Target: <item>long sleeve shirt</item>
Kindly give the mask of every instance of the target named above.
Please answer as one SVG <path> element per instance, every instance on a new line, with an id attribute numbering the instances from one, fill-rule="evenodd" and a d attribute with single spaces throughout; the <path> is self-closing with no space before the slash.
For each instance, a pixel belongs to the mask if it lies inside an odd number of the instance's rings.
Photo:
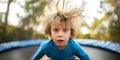
<path id="1" fill-rule="evenodd" d="M 38 60 L 45 55 L 47 55 L 47 57 L 48 57 L 52 60 L 74 60 L 74 56 L 76 56 L 80 58 L 80 60 L 90 60 L 90 58 L 86 52 L 82 49 L 80 45 L 73 40 L 70 39 L 68 42 L 68 44 L 64 50 L 62 50 L 58 49 L 56 45 L 55 44 L 52 39 L 50 40 L 45 43 L 41 44 L 41 45 L 38 49 L 34 56 L 33 56 L 32 60 Z"/>

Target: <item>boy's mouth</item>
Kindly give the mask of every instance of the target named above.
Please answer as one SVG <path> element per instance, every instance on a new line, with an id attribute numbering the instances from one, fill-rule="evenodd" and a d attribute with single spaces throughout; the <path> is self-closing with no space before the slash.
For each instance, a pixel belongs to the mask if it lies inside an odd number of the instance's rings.
<path id="1" fill-rule="evenodd" d="M 58 42 L 64 42 L 64 40 L 58 40 Z"/>

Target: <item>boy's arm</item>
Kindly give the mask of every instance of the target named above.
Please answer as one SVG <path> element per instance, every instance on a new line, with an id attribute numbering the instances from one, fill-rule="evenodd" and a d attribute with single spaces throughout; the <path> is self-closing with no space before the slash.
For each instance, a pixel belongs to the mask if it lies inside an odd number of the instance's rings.
<path id="1" fill-rule="evenodd" d="M 38 48 L 38 50 L 37 51 L 32 58 L 32 60 L 38 60 L 44 56 L 44 52 L 43 49 L 44 49 L 42 45 Z"/>
<path id="2" fill-rule="evenodd" d="M 90 60 L 90 57 L 88 55 L 82 48 L 79 44 L 76 45 L 79 45 L 75 48 L 78 48 L 76 50 L 76 54 L 80 59 L 81 60 Z"/>

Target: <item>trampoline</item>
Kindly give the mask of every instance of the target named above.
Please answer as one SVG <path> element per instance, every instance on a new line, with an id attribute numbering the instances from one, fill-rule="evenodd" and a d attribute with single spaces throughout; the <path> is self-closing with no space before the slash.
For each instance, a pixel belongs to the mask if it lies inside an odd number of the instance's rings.
<path id="1" fill-rule="evenodd" d="M 75 39 L 75 41 L 81 45 L 86 52 L 90 56 L 91 60 L 120 60 L 120 43 L 111 42 L 107 41 L 94 40 L 90 39 Z M 0 60 L 31 60 L 32 57 L 38 48 L 40 44 L 46 41 L 47 40 L 43 40 L 39 39 L 40 40 L 30 40 L 16 41 L 5 43 L 0 44 Z"/>

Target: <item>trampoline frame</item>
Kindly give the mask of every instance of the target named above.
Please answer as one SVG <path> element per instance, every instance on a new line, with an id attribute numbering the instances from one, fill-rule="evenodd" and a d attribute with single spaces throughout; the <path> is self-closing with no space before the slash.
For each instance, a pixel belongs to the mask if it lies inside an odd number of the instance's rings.
<path id="1" fill-rule="evenodd" d="M 103 49 L 108 50 L 113 52 L 118 53 L 120 54 L 120 43 L 112 42 L 108 41 L 104 41 L 91 39 L 75 39 L 75 41 L 81 45 L 88 46 L 90 46 Z M 46 39 L 30 39 L 32 40 L 28 40 L 14 41 L 0 44 L 0 52 L 2 52 L 10 49 L 24 47 L 34 46 L 39 45 L 44 42 L 48 40 Z"/>

